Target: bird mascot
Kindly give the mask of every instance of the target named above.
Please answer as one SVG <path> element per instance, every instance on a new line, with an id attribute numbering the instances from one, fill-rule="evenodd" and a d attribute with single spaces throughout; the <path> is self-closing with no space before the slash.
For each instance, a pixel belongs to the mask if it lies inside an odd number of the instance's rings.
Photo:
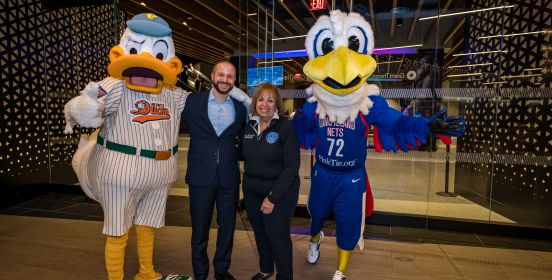
<path id="1" fill-rule="evenodd" d="M 322 231 L 324 223 L 331 210 L 334 212 L 336 224 L 336 240 L 338 248 L 338 265 L 332 279 L 346 279 L 345 274 L 351 251 L 358 245 L 363 249 L 363 233 L 365 218 L 373 213 L 373 200 L 365 167 L 365 159 L 367 154 L 366 139 L 369 126 L 374 126 L 374 140 L 376 150 L 395 151 L 399 150 L 407 151 L 420 143 L 424 143 L 427 136 L 434 134 L 457 136 L 463 135 L 465 120 L 461 117 L 447 117 L 445 111 L 440 112 L 431 118 L 405 116 L 390 107 L 387 102 L 379 93 L 379 87 L 365 83 L 367 79 L 376 69 L 377 63 L 371 56 L 374 46 L 373 32 L 369 24 L 361 15 L 334 10 L 327 16 L 320 17 L 308 33 L 305 45 L 310 60 L 304 65 L 304 73 L 314 82 L 306 91 L 309 97 L 303 109 L 303 114 L 294 120 L 303 147 L 308 149 L 316 147 L 316 162 L 312 170 L 308 207 L 311 217 L 311 224 L 309 246 L 307 258 L 309 263 L 315 264 L 320 256 L 320 243 L 324 237 Z"/>
<path id="2" fill-rule="evenodd" d="M 182 71 L 182 63 L 175 55 L 175 49 L 170 28 L 165 20 L 153 14 L 147 13 L 137 15 L 127 22 L 127 27 L 118 45 L 112 48 L 109 54 L 108 77 L 98 83 L 90 82 L 79 96 L 72 99 L 65 105 L 66 133 L 73 133 L 72 127 L 77 124 L 86 127 L 101 127 L 89 136 L 82 136 L 72 164 L 82 188 L 87 195 L 101 204 L 104 214 L 103 234 L 107 235 L 105 250 L 105 262 L 109 280 L 122 280 L 124 276 L 125 249 L 130 228 L 134 225 L 137 241 L 137 252 L 140 266 L 134 280 L 173 279 L 189 279 L 189 276 L 163 276 L 154 270 L 153 262 L 154 240 L 154 229 L 164 227 L 165 206 L 170 187 L 177 179 L 178 134 L 180 118 L 188 92 L 176 87 L 177 76 Z"/>

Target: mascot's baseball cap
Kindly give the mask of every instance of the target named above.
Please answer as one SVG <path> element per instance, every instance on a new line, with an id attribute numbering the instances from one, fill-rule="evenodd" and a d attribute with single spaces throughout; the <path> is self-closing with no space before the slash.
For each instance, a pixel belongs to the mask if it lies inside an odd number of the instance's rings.
<path id="1" fill-rule="evenodd" d="M 127 21 L 127 25 L 129 29 L 137 33 L 143 34 L 148 36 L 157 37 L 163 37 L 171 35 L 172 31 L 166 21 L 152 13 L 143 13 L 135 16 L 130 20 Z"/>

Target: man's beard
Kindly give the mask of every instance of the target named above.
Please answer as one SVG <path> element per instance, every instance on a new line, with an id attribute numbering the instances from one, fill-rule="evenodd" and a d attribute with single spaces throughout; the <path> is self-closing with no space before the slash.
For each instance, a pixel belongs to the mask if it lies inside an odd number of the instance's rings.
<path id="1" fill-rule="evenodd" d="M 226 94 L 233 88 L 232 85 L 231 85 L 227 83 L 221 82 L 217 82 L 219 83 L 212 83 L 212 85 L 218 92 L 222 94 Z M 218 86 L 221 84 L 223 84 L 228 85 L 228 89 L 225 91 L 224 91 Z"/>

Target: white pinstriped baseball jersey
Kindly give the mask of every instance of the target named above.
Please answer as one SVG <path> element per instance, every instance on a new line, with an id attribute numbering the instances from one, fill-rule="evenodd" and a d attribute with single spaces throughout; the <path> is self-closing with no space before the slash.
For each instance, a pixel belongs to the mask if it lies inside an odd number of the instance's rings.
<path id="1" fill-rule="evenodd" d="M 137 155 L 131 155 L 108 149 L 98 144 L 88 143 L 89 154 L 81 153 L 83 165 L 79 177 L 87 176 L 80 184 L 101 204 L 104 211 L 104 234 L 118 236 L 123 235 L 134 223 L 157 228 L 164 226 L 165 205 L 170 187 L 177 179 L 177 153 L 166 160 L 158 160 L 139 156 L 141 149 L 153 151 L 169 151 L 178 144 L 179 122 L 188 92 L 179 88 L 171 89 L 165 86 L 159 94 L 148 94 L 127 89 L 123 81 L 109 77 L 98 83 L 101 89 L 97 97 L 105 102 L 104 124 L 100 132 L 102 138 L 111 142 L 137 148 Z"/>

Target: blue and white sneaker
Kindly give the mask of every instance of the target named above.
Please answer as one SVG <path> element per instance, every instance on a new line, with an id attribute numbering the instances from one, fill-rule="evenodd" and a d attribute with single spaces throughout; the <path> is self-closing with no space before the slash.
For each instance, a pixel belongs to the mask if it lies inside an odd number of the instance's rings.
<path id="1" fill-rule="evenodd" d="M 307 254 L 307 260 L 310 264 L 314 264 L 319 260 L 320 254 L 320 245 L 324 238 L 324 234 L 321 230 L 320 235 L 318 242 L 314 243 L 309 241 L 309 248 Z"/>
<path id="2" fill-rule="evenodd" d="M 333 277 L 332 280 L 346 280 L 346 279 L 345 275 L 341 272 L 342 271 L 336 270 L 334 274 L 333 273 Z"/>

